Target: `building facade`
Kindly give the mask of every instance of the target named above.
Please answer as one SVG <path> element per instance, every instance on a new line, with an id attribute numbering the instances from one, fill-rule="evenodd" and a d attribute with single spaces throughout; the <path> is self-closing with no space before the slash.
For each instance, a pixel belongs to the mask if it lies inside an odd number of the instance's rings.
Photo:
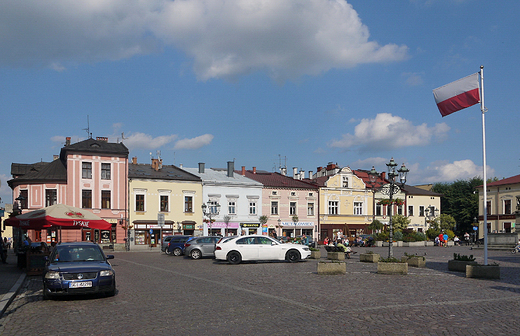
<path id="1" fill-rule="evenodd" d="M 197 228 L 202 224 L 202 183 L 200 178 L 172 165 L 162 165 L 162 159 L 152 159 L 151 164 L 138 164 L 135 156 L 129 166 L 129 205 L 130 240 L 135 245 L 157 246 L 165 236 L 178 234 L 193 235 L 200 232 Z"/>
<path id="2" fill-rule="evenodd" d="M 124 243 L 126 231 L 122 228 L 127 212 L 127 183 L 128 149 L 121 143 L 109 143 L 108 138 L 100 137 L 94 139 L 90 138 L 86 140 L 71 144 L 70 138 L 66 138 L 66 144 L 52 162 L 40 162 L 33 164 L 25 164 L 13 163 L 11 167 L 12 178 L 8 182 L 13 191 L 13 203 L 19 205 L 24 213 L 59 203 L 86 209 L 112 224 L 111 230 L 82 229 L 78 230 L 61 230 L 59 238 L 57 229 L 32 230 L 28 233 L 33 241 L 92 241 L 103 244 Z"/>
<path id="3" fill-rule="evenodd" d="M 484 225 L 484 203 L 483 186 L 477 187 L 479 195 L 479 219 L 478 217 L 479 227 L 478 231 L 479 237 L 483 239 L 485 227 L 489 233 L 512 233 L 516 232 L 515 217 L 515 211 L 520 210 L 520 174 L 512 177 L 507 178 L 487 184 L 487 225 Z"/>
<path id="4" fill-rule="evenodd" d="M 293 237 L 305 235 L 313 239 L 318 239 L 318 187 L 309 183 L 277 173 L 271 172 L 252 170 L 247 170 L 243 167 L 239 173 L 262 184 L 263 186 L 262 194 L 263 198 L 262 207 L 262 212 L 267 218 L 266 226 L 269 234 L 284 237 Z"/>
<path id="5" fill-rule="evenodd" d="M 204 163 L 199 163 L 199 168 L 181 168 L 184 170 L 201 178 L 202 180 L 203 203 L 206 207 L 207 213 L 211 214 L 204 217 L 203 225 L 197 226 L 195 235 L 223 235 L 260 234 L 267 233 L 267 228 L 260 225 L 259 219 L 262 214 L 262 184 L 246 177 L 240 174 L 235 173 L 234 168 L 234 162 L 227 162 L 227 169 L 210 168 L 206 169 Z"/>

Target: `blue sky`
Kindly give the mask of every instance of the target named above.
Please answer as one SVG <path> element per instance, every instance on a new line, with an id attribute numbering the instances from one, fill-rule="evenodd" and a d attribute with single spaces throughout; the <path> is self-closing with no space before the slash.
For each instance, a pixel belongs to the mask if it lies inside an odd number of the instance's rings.
<path id="1" fill-rule="evenodd" d="M 410 168 L 409 184 L 445 182 L 482 176 L 482 128 L 479 104 L 442 118 L 435 104 L 431 90 L 475 72 L 484 64 L 488 177 L 510 177 L 519 173 L 517 109 L 519 105 L 520 33 L 517 22 L 520 1 L 437 0 L 381 1 L 372 0 L 232 1 L 217 0 L 149 1 L 106 0 L 75 1 L 0 1 L 0 110 L 4 120 L 2 154 L 0 158 L 0 198 L 10 204 L 11 192 L 7 185 L 11 163 L 30 163 L 53 160 L 69 135 L 74 143 L 87 137 L 87 115 L 93 137 L 108 136 L 111 141 L 123 140 L 139 163 L 147 163 L 160 152 L 163 163 L 196 167 L 198 162 L 205 162 L 207 167 L 225 167 L 227 161 L 235 161 L 235 166 L 275 171 L 281 165 L 312 172 L 330 162 L 356 169 L 376 169 L 381 172 L 391 157 Z"/>

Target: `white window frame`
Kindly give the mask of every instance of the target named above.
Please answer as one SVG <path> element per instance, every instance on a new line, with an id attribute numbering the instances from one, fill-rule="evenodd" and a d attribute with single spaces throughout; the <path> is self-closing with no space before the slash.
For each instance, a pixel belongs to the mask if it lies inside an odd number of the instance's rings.
<path id="1" fill-rule="evenodd" d="M 353 206 L 354 206 L 353 211 L 354 211 L 354 215 L 363 215 L 363 202 L 358 201 L 354 201 Z"/>
<path id="2" fill-rule="evenodd" d="M 308 202 L 307 205 L 307 215 L 310 216 L 314 216 L 314 203 Z"/>
<path id="3" fill-rule="evenodd" d="M 329 200 L 328 203 L 328 214 L 331 215 L 338 215 L 339 213 L 339 201 L 335 200 Z"/>

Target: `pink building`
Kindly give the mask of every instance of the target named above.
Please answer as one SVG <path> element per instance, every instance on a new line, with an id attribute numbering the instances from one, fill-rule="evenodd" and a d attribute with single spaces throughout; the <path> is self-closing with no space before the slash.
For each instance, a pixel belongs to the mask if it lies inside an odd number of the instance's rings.
<path id="1" fill-rule="evenodd" d="M 21 207 L 23 213 L 35 210 L 58 203 L 70 205 L 75 207 L 87 209 L 112 224 L 112 229 L 104 231 L 92 229 L 61 230 L 61 236 L 57 229 L 32 230 L 28 233 L 33 241 L 93 241 L 104 244 L 124 243 L 126 232 L 125 228 L 127 215 L 127 192 L 128 158 L 129 151 L 123 143 L 109 143 L 107 138 L 99 137 L 95 139 L 91 138 L 74 144 L 67 138 L 65 146 L 61 149 L 60 155 L 55 157 L 52 162 L 40 162 L 32 164 L 25 164 L 13 163 L 11 167 L 12 179 L 8 182 L 13 191 L 13 204 L 18 203 Z"/>

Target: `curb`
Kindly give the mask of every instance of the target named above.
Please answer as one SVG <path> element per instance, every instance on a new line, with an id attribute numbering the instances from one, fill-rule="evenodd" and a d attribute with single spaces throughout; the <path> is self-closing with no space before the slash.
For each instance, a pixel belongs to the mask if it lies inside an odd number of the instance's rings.
<path id="1" fill-rule="evenodd" d="M 9 291 L 8 293 L 7 293 L 1 298 L 0 303 L 0 317 L 1 319 L 3 315 L 7 308 L 19 291 L 26 277 L 26 273 L 22 273 L 16 282 Z"/>

